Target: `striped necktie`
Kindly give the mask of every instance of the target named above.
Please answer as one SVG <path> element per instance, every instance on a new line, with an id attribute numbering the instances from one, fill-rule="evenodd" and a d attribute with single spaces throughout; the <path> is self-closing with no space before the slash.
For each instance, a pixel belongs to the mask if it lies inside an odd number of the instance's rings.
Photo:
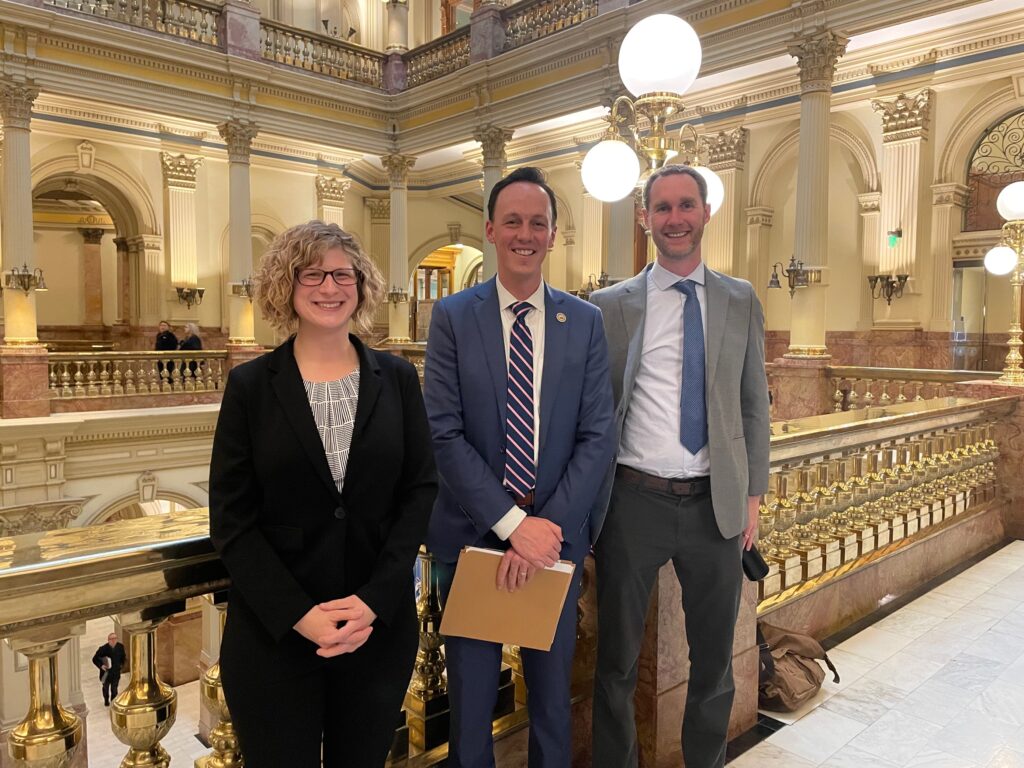
<path id="1" fill-rule="evenodd" d="M 674 285 L 686 297 L 683 309 L 683 357 L 680 405 L 680 439 L 683 446 L 693 455 L 708 443 L 705 389 L 705 342 L 700 303 L 695 288 L 696 283 L 691 280 L 683 280 Z"/>
<path id="2" fill-rule="evenodd" d="M 533 342 L 531 331 L 526 324 L 526 316 L 533 307 L 528 302 L 522 301 L 512 305 L 511 309 L 515 315 L 510 334 L 509 348 L 506 423 L 506 459 L 504 485 L 515 497 L 524 497 L 535 488 L 536 470 L 534 455 L 534 397 Z"/>

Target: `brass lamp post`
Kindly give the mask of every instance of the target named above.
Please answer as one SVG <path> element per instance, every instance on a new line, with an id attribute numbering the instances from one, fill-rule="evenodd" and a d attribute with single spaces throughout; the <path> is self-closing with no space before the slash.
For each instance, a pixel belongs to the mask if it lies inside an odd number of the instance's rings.
<path id="1" fill-rule="evenodd" d="M 1001 191 L 997 199 L 997 209 L 1006 222 L 1002 228 L 1001 243 L 986 254 L 984 262 L 986 270 L 996 275 L 1010 274 L 1010 283 L 1012 291 L 1012 310 L 1007 353 L 1003 374 L 997 381 L 1003 384 L 1024 386 L 1024 371 L 1022 367 L 1022 337 L 1021 314 L 1022 286 L 1024 282 L 1024 181 L 1011 183 Z"/>

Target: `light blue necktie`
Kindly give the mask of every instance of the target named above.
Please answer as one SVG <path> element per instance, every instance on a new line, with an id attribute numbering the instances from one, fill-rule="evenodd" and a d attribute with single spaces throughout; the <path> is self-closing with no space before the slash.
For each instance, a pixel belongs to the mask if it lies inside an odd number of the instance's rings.
<path id="1" fill-rule="evenodd" d="M 680 439 L 682 444 L 691 454 L 695 454 L 708 443 L 705 390 L 705 343 L 700 304 L 695 289 L 696 283 L 690 280 L 683 280 L 674 285 L 686 298 L 683 309 L 683 350 L 682 381 L 680 403 Z"/>

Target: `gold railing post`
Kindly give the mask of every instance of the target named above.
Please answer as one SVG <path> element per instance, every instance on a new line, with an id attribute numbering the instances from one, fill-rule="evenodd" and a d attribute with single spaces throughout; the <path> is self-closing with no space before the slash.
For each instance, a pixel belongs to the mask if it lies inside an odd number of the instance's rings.
<path id="1" fill-rule="evenodd" d="M 444 675 L 445 659 L 442 649 L 443 639 L 439 629 L 442 615 L 441 596 L 434 565 L 434 556 L 422 547 L 419 554 L 420 574 L 420 590 L 416 605 L 419 627 L 419 644 L 410 685 L 405 698 L 405 705 L 410 747 L 419 752 L 426 751 L 443 743 L 448 739 L 449 725 L 449 706 Z"/>
<path id="2" fill-rule="evenodd" d="M 184 602 L 180 602 L 121 616 L 122 628 L 129 633 L 131 676 L 129 684 L 112 702 L 110 716 L 114 736 L 130 748 L 120 764 L 120 768 L 168 768 L 171 758 L 160 743 L 175 722 L 177 709 L 177 695 L 174 689 L 160 680 L 156 668 L 156 630 L 167 617 L 184 609 Z"/>
<path id="3" fill-rule="evenodd" d="M 200 680 L 200 693 L 202 704 L 218 718 L 218 723 L 209 733 L 208 738 L 212 748 L 211 754 L 196 759 L 194 763 L 195 768 L 244 768 L 244 762 L 225 697 L 220 677 L 219 660 L 206 670 Z M 218 612 L 220 636 L 224 636 L 227 602 L 214 602 L 214 595 L 206 595 Z"/>
<path id="4" fill-rule="evenodd" d="M 64 768 L 70 766 L 82 739 L 83 725 L 80 718 L 60 705 L 58 682 L 57 654 L 75 632 L 75 628 L 64 626 L 41 631 L 38 636 L 7 639 L 10 648 L 28 657 L 30 697 L 28 712 L 23 720 L 11 730 L 8 736 L 8 752 L 15 768 Z"/>

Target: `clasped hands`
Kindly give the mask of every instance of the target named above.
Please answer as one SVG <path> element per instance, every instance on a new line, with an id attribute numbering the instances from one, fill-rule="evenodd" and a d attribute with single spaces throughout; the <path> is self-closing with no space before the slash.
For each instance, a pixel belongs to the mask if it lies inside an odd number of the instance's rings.
<path id="1" fill-rule="evenodd" d="M 511 592 L 524 586 L 538 569 L 554 565 L 559 559 L 563 539 L 560 527 L 551 521 L 544 518 L 530 516 L 523 519 L 509 537 L 510 547 L 505 553 L 497 570 L 496 585 L 499 590 L 506 589 Z"/>
<path id="2" fill-rule="evenodd" d="M 372 624 L 377 616 L 356 594 L 347 597 L 326 602 L 314 606 L 294 625 L 294 629 L 309 640 L 319 646 L 316 653 L 321 656 L 327 658 L 355 651 L 366 642 L 373 630 Z"/>

